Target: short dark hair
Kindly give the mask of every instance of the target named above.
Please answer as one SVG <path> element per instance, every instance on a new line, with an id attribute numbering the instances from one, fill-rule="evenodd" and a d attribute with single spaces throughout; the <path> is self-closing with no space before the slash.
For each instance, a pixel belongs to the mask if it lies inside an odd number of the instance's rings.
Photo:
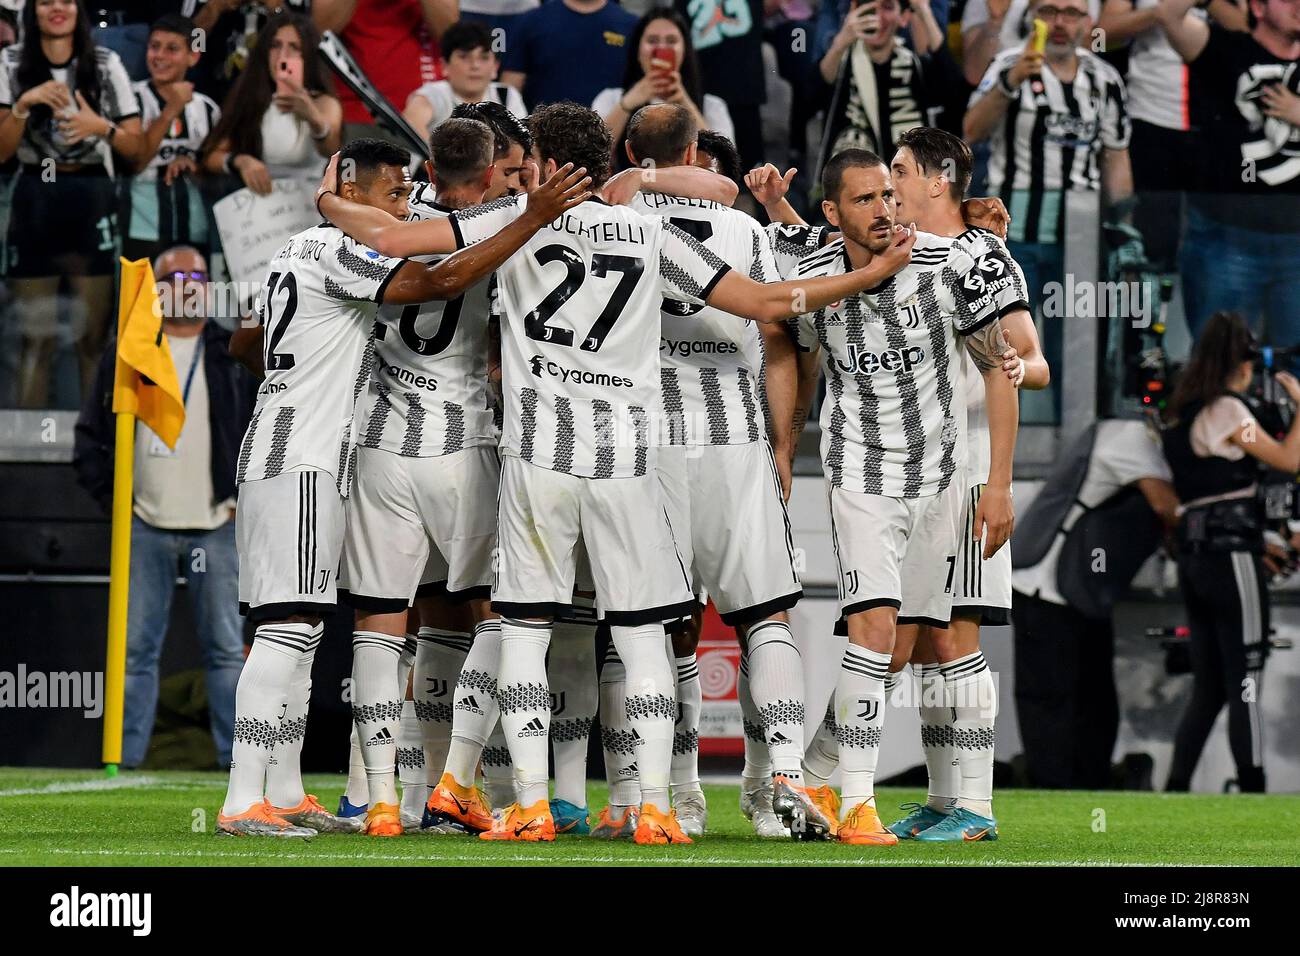
<path id="1" fill-rule="evenodd" d="M 407 150 L 386 141 L 374 138 L 362 138 L 352 141 L 343 147 L 339 155 L 339 185 L 342 185 L 346 165 L 350 160 L 356 183 L 364 185 L 384 166 L 394 166 L 405 168 L 409 165 L 410 155 Z"/>
<path id="2" fill-rule="evenodd" d="M 835 154 L 826 164 L 821 173 L 821 181 L 823 198 L 833 202 L 837 201 L 842 187 L 843 174 L 847 169 L 880 166 L 888 167 L 878 155 L 866 149 L 850 148 Z"/>
<path id="3" fill-rule="evenodd" d="M 973 157 L 970 147 L 961 139 L 943 130 L 931 127 L 916 127 L 903 133 L 897 141 L 897 146 L 909 148 L 920 171 L 927 175 L 945 175 L 950 181 L 949 191 L 955 203 L 961 203 L 970 184 L 973 170 Z"/>
<path id="4" fill-rule="evenodd" d="M 488 27 L 481 22 L 469 20 L 458 20 L 445 30 L 438 41 L 443 57 L 448 58 L 455 52 L 471 52 L 476 49 L 482 48 L 495 55 L 493 48 L 493 37 Z"/>
<path id="5" fill-rule="evenodd" d="M 743 176 L 742 164 L 737 148 L 729 138 L 722 134 L 712 130 L 699 130 L 697 137 L 697 151 L 711 157 L 716 161 L 719 173 L 738 182 Z"/>
<path id="6" fill-rule="evenodd" d="M 668 166 L 680 161 L 689 146 L 697 140 L 698 126 L 692 114 L 682 105 L 670 103 L 644 105 L 628 120 L 626 135 L 627 142 L 637 162 L 642 163 L 648 160 L 659 166 Z"/>
<path id="7" fill-rule="evenodd" d="M 162 32 L 180 35 L 188 42 L 192 41 L 196 27 L 193 21 L 188 17 L 175 13 L 167 13 L 154 20 L 150 27 L 149 33 Z"/>
<path id="8" fill-rule="evenodd" d="M 499 102 L 486 100 L 479 103 L 463 103 L 454 108 L 450 117 L 476 120 L 485 124 L 491 130 L 494 140 L 494 158 L 499 159 L 508 152 L 512 144 L 520 145 L 526 157 L 532 150 L 534 141 L 530 130 L 509 109 Z"/>
<path id="9" fill-rule="evenodd" d="M 553 160 L 559 165 L 572 162 L 575 168 L 585 168 L 592 181 L 592 188 L 597 189 L 608 179 L 612 154 L 612 138 L 608 128 L 601 117 L 590 109 L 572 102 L 559 102 L 540 107 L 529 116 L 529 123 L 541 160 Z"/>
<path id="10" fill-rule="evenodd" d="M 494 156 L 493 135 L 489 127 L 480 121 L 461 118 L 449 118 L 435 128 L 431 136 L 431 158 L 439 185 L 455 186 L 473 182 L 492 164 Z"/>

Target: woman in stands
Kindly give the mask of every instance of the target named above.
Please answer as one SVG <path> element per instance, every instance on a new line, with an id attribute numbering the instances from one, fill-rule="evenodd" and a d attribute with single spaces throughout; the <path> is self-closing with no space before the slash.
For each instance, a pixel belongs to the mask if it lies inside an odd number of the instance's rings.
<path id="1" fill-rule="evenodd" d="M 615 143 L 614 162 L 616 170 L 626 169 L 629 164 L 624 146 L 627 122 L 638 109 L 650 103 L 669 102 L 681 104 L 692 112 L 700 129 L 712 130 L 734 141 L 734 126 L 725 102 L 717 96 L 703 93 L 699 69 L 688 25 L 681 15 L 669 7 L 658 7 L 650 10 L 641 18 L 628 41 L 628 57 L 622 86 L 601 91 L 592 103 L 592 109 L 604 118 L 611 131 Z"/>
<path id="2" fill-rule="evenodd" d="M 1294 476 L 1300 469 L 1300 414 L 1276 438 L 1257 416 L 1260 407 L 1247 393 L 1255 374 L 1256 343 L 1244 319 L 1236 313 L 1220 312 L 1211 316 L 1196 343 L 1167 408 L 1163 447 L 1182 506 L 1177 533 L 1180 587 L 1187 607 L 1193 680 L 1192 696 L 1178 729 L 1167 790 L 1185 791 L 1219 712 L 1227 705 L 1229 741 L 1242 792 L 1263 792 L 1265 787 L 1259 686 L 1268 646 L 1270 604 L 1265 563 L 1265 518 L 1257 486 L 1267 467 Z M 1300 381 L 1285 371 L 1274 377 L 1293 403 L 1300 404 Z"/>
<path id="3" fill-rule="evenodd" d="M 61 311 L 66 315 L 79 356 L 82 389 L 88 388 L 104 346 L 113 308 L 117 245 L 113 181 L 115 160 L 133 161 L 143 142 L 138 105 L 128 76 L 117 54 L 93 43 L 89 19 L 81 0 L 29 0 L 22 12 L 22 42 L 0 50 L 0 163 L 17 156 L 20 169 L 13 193 L 8 240 L 2 264 L 11 283 L 22 341 L 18 357 L 18 405 L 29 408 L 49 406 Z"/>
<path id="4" fill-rule="evenodd" d="M 219 122 L 201 148 L 203 167 L 211 173 L 237 175 L 250 190 L 263 195 L 271 193 L 273 178 L 319 180 L 325 159 L 341 147 L 342 108 L 338 100 L 327 91 L 332 89 L 326 66 L 318 51 L 319 35 L 310 20 L 291 13 L 281 13 L 271 18 L 259 34 L 249 62 L 226 98 Z"/>

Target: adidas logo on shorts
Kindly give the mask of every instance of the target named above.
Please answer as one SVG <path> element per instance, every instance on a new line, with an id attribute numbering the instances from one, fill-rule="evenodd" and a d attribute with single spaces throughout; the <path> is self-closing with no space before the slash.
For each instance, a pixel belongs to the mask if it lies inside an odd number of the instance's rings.
<path id="1" fill-rule="evenodd" d="M 517 733 L 517 738 L 547 736 L 547 730 L 538 717 L 534 717 L 525 726 L 522 730 Z"/>

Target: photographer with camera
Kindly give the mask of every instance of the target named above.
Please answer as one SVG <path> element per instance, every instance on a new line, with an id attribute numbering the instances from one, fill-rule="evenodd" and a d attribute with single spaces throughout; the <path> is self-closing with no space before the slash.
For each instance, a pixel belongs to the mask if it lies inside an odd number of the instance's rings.
<path id="1" fill-rule="evenodd" d="M 1289 487 L 1300 468 L 1300 418 L 1293 418 L 1282 439 L 1275 438 L 1267 422 L 1275 410 L 1247 395 L 1261 354 L 1243 317 L 1233 312 L 1215 312 L 1207 322 L 1180 377 L 1167 410 L 1163 446 L 1182 505 L 1177 532 L 1179 578 L 1188 614 L 1193 682 L 1192 697 L 1177 732 L 1168 791 L 1186 791 L 1208 735 L 1226 702 L 1229 741 L 1242 792 L 1264 792 L 1262 725 L 1259 698 L 1261 674 L 1268 647 L 1269 621 L 1265 536 L 1268 520 L 1282 516 L 1266 514 L 1264 489 L 1269 469 L 1286 474 Z M 1286 371 L 1272 377 L 1293 403 L 1300 404 L 1300 381 Z"/>

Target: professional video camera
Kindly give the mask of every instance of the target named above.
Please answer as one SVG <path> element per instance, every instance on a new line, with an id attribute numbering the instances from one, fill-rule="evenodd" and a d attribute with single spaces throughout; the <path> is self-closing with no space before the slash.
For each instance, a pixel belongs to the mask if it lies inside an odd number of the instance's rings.
<path id="1" fill-rule="evenodd" d="M 1190 628 L 1185 625 L 1177 626 L 1155 626 L 1146 628 L 1145 635 L 1149 640 L 1157 640 L 1165 654 L 1165 673 L 1172 676 L 1191 672 L 1190 643 Z M 1269 630 L 1268 650 L 1291 650 L 1294 646 L 1294 641 L 1288 637 L 1277 637 L 1277 628 L 1273 627 Z"/>
<path id="2" fill-rule="evenodd" d="M 1253 358 L 1256 373 L 1246 396 L 1253 412 L 1262 427 L 1276 439 L 1282 440 L 1289 429 L 1296 412 L 1294 405 L 1274 377 L 1278 371 L 1293 371 L 1300 353 L 1300 347 L 1292 346 L 1278 348 L 1261 344 L 1254 349 Z M 1278 471 L 1261 466 L 1260 489 L 1259 497 L 1263 507 L 1265 521 L 1270 524 L 1291 519 L 1300 519 L 1300 487 L 1296 475 Z"/>

